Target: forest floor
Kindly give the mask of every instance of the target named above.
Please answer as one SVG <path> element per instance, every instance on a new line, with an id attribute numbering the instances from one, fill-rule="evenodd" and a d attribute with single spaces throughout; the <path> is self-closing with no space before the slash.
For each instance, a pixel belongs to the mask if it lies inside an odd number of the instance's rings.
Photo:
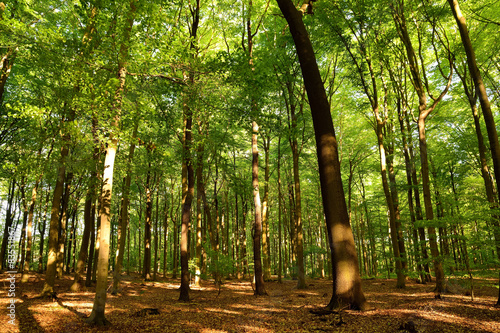
<path id="1" fill-rule="evenodd" d="M 33 274 L 28 283 L 21 284 L 19 273 L 16 280 L 15 326 L 10 325 L 7 314 L 9 282 L 5 273 L 0 278 L 0 332 L 55 332 L 199 332 L 203 333 L 222 332 L 429 332 L 500 332 L 500 308 L 494 307 L 498 295 L 497 280 L 484 278 L 474 279 L 474 301 L 463 287 L 468 280 L 447 280 L 451 291 L 438 300 L 434 296 L 432 283 L 423 285 L 408 281 L 406 289 L 395 289 L 395 280 L 383 279 L 363 280 L 363 289 L 371 309 L 364 312 L 344 310 L 340 313 L 320 314 L 313 313 L 329 302 L 333 283 L 326 279 L 309 279 L 307 290 L 296 290 L 295 281 L 285 280 L 281 285 L 275 281 L 266 283 L 265 287 L 269 296 L 255 297 L 250 283 L 227 279 L 219 290 L 211 281 L 204 281 L 199 288 L 193 287 L 190 293 L 192 301 L 187 303 L 179 302 L 179 280 L 161 278 L 158 282 L 145 282 L 135 276 L 123 276 L 123 294 L 116 296 L 108 295 L 106 306 L 106 318 L 112 323 L 108 327 L 93 327 L 84 323 L 84 318 L 88 317 L 92 309 L 95 291 L 92 287 L 87 292 L 73 293 L 68 291 L 71 283 L 71 276 L 56 281 L 57 300 L 40 299 L 36 297 L 43 287 L 43 275 Z M 158 309 L 159 314 L 146 314 L 145 308 Z"/>

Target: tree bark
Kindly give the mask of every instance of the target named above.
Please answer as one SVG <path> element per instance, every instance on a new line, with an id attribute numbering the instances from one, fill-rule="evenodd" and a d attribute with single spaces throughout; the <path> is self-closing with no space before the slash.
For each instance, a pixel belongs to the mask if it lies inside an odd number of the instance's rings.
<path id="1" fill-rule="evenodd" d="M 5 255 L 7 251 L 7 247 L 9 235 L 9 232 L 13 222 L 12 207 L 13 202 L 14 198 L 16 181 L 14 176 L 11 181 L 11 186 L 10 184 L 9 189 L 7 203 L 6 217 L 3 237 L 0 255 L 0 270 L 3 270 L 11 265 L 5 265 L 6 258 Z"/>
<path id="2" fill-rule="evenodd" d="M 127 164 L 127 174 L 125 177 L 122 190 L 122 196 L 120 212 L 121 211 L 118 241 L 118 249 L 117 251 L 115 268 L 113 274 L 113 285 L 111 293 L 112 295 L 116 295 L 120 288 L 120 276 L 123 264 L 126 236 L 126 232 L 129 222 L 129 215 L 128 213 L 130 200 L 129 196 L 131 183 L 131 165 L 135 149 L 135 139 L 137 136 L 137 132 L 139 124 L 139 120 L 136 120 L 134 130 L 132 136 L 132 141 L 130 145 Z"/>
<path id="3" fill-rule="evenodd" d="M 93 224 L 91 220 L 92 214 L 91 212 L 92 208 L 92 194 L 93 190 L 89 188 L 85 202 L 84 213 L 84 229 L 82 237 L 82 241 L 79 254 L 77 263 L 74 275 L 73 283 L 70 288 L 71 292 L 76 292 L 80 291 L 84 289 L 84 287 L 82 279 L 86 261 L 88 256 L 88 251 L 90 235 Z"/>
<path id="4" fill-rule="evenodd" d="M 323 206 L 329 237 L 332 260 L 333 292 L 328 308 L 341 308 L 345 306 L 354 309 L 365 309 L 366 301 L 362 291 L 355 246 L 347 210 L 340 171 L 337 142 L 330 112 L 330 107 L 319 71 L 311 42 L 303 22 L 301 14 L 290 0 L 277 0 L 279 6 L 288 23 L 295 44 L 310 105 L 315 133 Z"/>
<path id="5" fill-rule="evenodd" d="M 148 172 L 147 172 L 145 189 L 146 193 L 146 205 L 145 216 L 144 239 L 144 247 L 143 268 L 142 277 L 147 281 L 151 280 L 151 234 L 152 220 L 151 222 L 152 214 L 152 204 L 151 171 L 151 162 L 149 162 L 148 167 Z"/>
<path id="6" fill-rule="evenodd" d="M 450 73 L 447 84 L 439 96 L 435 98 L 431 106 L 427 106 L 427 96 L 418 66 L 417 58 L 409 35 L 402 1 L 397 9 L 393 8 L 393 17 L 401 40 L 405 47 L 411 75 L 414 88 L 418 97 L 419 107 L 418 126 L 421 167 L 421 171 L 424 199 L 424 205 L 426 213 L 426 218 L 431 224 L 434 217 L 431 196 L 430 185 L 428 155 L 425 127 L 425 122 L 428 116 L 442 99 L 450 87 L 452 74 L 452 69 L 450 69 Z M 435 227 L 429 224 L 428 229 L 429 241 L 436 279 L 436 292 L 439 294 L 445 291 L 445 278 L 442 264 L 442 260 L 439 256 L 439 252 Z"/>
<path id="7" fill-rule="evenodd" d="M 497 193 L 500 203 L 500 146 L 494 118 L 492 113 L 490 104 L 482 77 L 482 76 L 477 65 L 475 52 L 470 39 L 465 17 L 462 14 L 459 5 L 458 0 L 448 0 L 452 12 L 458 26 L 467 58 L 467 62 L 470 74 L 473 80 L 476 92 L 479 99 L 485 122 L 492 156 Z M 496 240 L 497 252 L 500 245 L 500 236 L 497 231 L 495 235 Z M 500 287 L 499 290 L 498 299 L 496 304 L 500 306 Z M 499 280 L 499 287 L 500 285 L 500 278 Z"/>
<path id="8" fill-rule="evenodd" d="M 56 270 L 58 246 L 59 222 L 59 216 L 61 203 L 61 199 L 63 194 L 64 182 L 66 171 L 66 159 L 69 153 L 69 146 L 68 144 L 69 138 L 66 134 L 62 139 L 66 142 L 62 145 L 57 178 L 52 201 L 51 216 L 49 230 L 49 240 L 48 249 L 49 251 L 44 286 L 40 296 L 49 296 L 53 295 L 56 275 Z"/>
<path id="9" fill-rule="evenodd" d="M 262 225 L 261 204 L 259 192 L 258 169 L 258 135 L 259 127 L 257 123 L 253 120 L 252 125 L 252 181 L 254 202 L 255 212 L 253 234 L 254 267 L 255 285 L 254 295 L 267 295 L 264 284 L 261 256 L 261 243 Z"/>
<path id="10" fill-rule="evenodd" d="M 106 292 L 107 286 L 110 234 L 111 203 L 113 179 L 114 164 L 118 142 L 118 135 L 121 112 L 127 72 L 126 68 L 128 56 L 130 37 L 136 11 L 136 5 L 135 0 L 131 0 L 126 19 L 126 25 L 123 32 L 124 33 L 122 45 L 120 45 L 118 67 L 118 75 L 119 87 L 116 89 L 112 108 L 114 112 L 114 117 L 111 124 L 111 130 L 104 163 L 103 184 L 101 195 L 100 214 L 100 229 L 98 271 L 97 277 L 96 292 L 92 311 L 86 322 L 92 324 L 100 326 L 109 324 L 109 321 L 105 318 Z"/>

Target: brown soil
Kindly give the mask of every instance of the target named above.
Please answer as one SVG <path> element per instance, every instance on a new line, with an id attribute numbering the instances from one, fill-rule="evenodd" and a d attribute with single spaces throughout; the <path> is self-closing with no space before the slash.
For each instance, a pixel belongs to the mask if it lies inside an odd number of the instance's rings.
<path id="1" fill-rule="evenodd" d="M 467 290 L 462 287 L 467 282 L 458 280 L 448 281 L 450 292 L 437 299 L 432 292 L 433 284 L 423 285 L 408 281 L 406 289 L 396 289 L 394 280 L 380 279 L 363 281 L 363 288 L 371 308 L 364 312 L 344 310 L 339 313 L 317 313 L 330 300 L 332 287 L 329 280 L 308 280 L 309 286 L 307 290 L 296 290 L 294 281 L 276 282 L 266 282 L 268 296 L 255 297 L 250 282 L 225 281 L 220 290 L 208 281 L 203 282 L 200 288 L 193 287 L 190 293 L 192 301 L 188 303 L 179 302 L 179 280 L 163 279 L 157 282 L 144 282 L 137 277 L 124 276 L 122 295 L 114 296 L 107 294 L 106 317 L 111 323 L 110 327 L 91 327 L 83 321 L 91 313 L 95 290 L 78 293 L 68 292 L 72 277 L 61 278 L 56 284 L 57 300 L 36 298 L 43 286 L 43 275 L 33 274 L 28 283 L 21 284 L 19 273 L 16 279 L 16 294 L 15 325 L 8 324 L 7 307 L 9 303 L 7 274 L 2 274 L 0 280 L 3 286 L 0 291 L 0 332 L 123 332 L 127 333 L 138 332 L 332 332 L 500 332 L 500 309 L 494 307 L 497 297 L 496 281 L 491 279 L 475 279 L 474 301 L 467 295 Z"/>

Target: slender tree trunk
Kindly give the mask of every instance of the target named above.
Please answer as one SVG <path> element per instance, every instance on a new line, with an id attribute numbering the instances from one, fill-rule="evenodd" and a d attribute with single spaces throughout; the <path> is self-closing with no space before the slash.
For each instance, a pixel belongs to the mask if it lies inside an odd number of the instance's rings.
<path id="1" fill-rule="evenodd" d="M 152 204 L 151 173 L 151 162 L 149 162 L 145 188 L 146 194 L 146 204 L 145 217 L 144 240 L 144 247 L 143 268 L 142 277 L 147 281 L 151 280 L 151 229 L 152 223 L 151 219 L 152 215 Z"/>
<path id="2" fill-rule="evenodd" d="M 277 201 L 278 199 L 278 283 L 282 283 L 282 270 L 283 266 L 282 259 L 282 203 L 281 180 L 281 150 L 280 146 L 281 142 L 281 135 L 279 135 L 278 140 L 278 162 L 277 167 L 278 189 L 278 196 Z"/>
<path id="3" fill-rule="evenodd" d="M 43 270 L 44 258 L 43 253 L 45 241 L 45 237 L 46 223 L 47 217 L 48 203 L 50 199 L 50 187 L 47 191 L 42 220 L 38 227 L 39 228 L 40 236 L 40 246 L 39 250 L 38 267 L 38 273 L 42 274 Z"/>
<path id="4" fill-rule="evenodd" d="M 3 237 L 1 250 L 0 255 L 0 270 L 4 270 L 6 268 L 13 269 L 9 265 L 5 265 L 6 260 L 5 254 L 6 254 L 9 235 L 10 229 L 12 226 L 13 221 L 12 206 L 14 198 L 15 190 L 15 183 L 16 185 L 15 177 L 13 177 L 10 184 L 9 189 L 7 202 L 6 219 Z"/>
<path id="5" fill-rule="evenodd" d="M 304 289 L 307 287 L 305 279 L 304 251 L 303 238 L 301 194 L 299 170 L 299 150 L 297 136 L 297 116 L 294 105 L 291 103 L 290 107 L 292 127 L 292 138 L 290 142 L 292 151 L 293 171 L 293 179 L 295 198 L 294 221 L 294 233 L 296 241 L 297 274 L 297 289 Z"/>
<path id="6" fill-rule="evenodd" d="M 366 302 L 361 286 L 361 281 L 358 268 L 358 262 L 343 189 L 339 162 L 337 142 L 330 111 L 330 107 L 319 71 L 310 40 L 302 19 L 301 14 L 290 0 L 277 0 L 279 6 L 289 25 L 290 31 L 294 40 L 311 109 L 315 134 L 323 204 L 330 243 L 332 259 L 333 293 L 328 308 L 334 308 L 348 306 L 353 309 L 364 309 Z"/>
<path id="7" fill-rule="evenodd" d="M 269 208 L 269 181 L 270 177 L 269 166 L 269 160 L 270 138 L 269 133 L 263 139 L 265 167 L 264 176 L 264 194 L 262 204 L 262 240 L 263 262 L 263 272 L 265 281 L 269 281 L 271 278 L 271 268 L 269 228 L 268 210 Z"/>
<path id="8" fill-rule="evenodd" d="M 164 213 L 164 218 L 163 225 L 164 223 L 163 244 L 163 277 L 165 278 L 167 274 L 167 249 L 168 229 L 168 215 L 167 198 L 168 200 L 167 193 L 166 189 L 165 187 L 164 204 L 164 208 L 163 215 Z"/>
<path id="9" fill-rule="evenodd" d="M 254 294 L 256 295 L 267 295 L 264 284 L 261 256 L 261 243 L 262 225 L 261 204 L 259 192 L 258 169 L 258 136 L 259 126 L 254 120 L 252 123 L 252 179 L 253 192 L 255 211 L 254 210 L 255 216 L 253 231 L 253 240 L 254 262 L 255 287 Z"/>
<path id="10" fill-rule="evenodd" d="M 84 228 L 81 245 L 75 272 L 72 286 L 70 288 L 71 291 L 76 292 L 80 291 L 84 289 L 84 287 L 82 279 L 86 261 L 88 256 L 88 252 L 89 242 L 91 231 L 93 224 L 91 220 L 92 214 L 93 190 L 89 188 L 85 202 L 84 213 Z"/>
<path id="11" fill-rule="evenodd" d="M 64 193 L 62 198 L 61 213 L 60 211 L 59 222 L 58 249 L 57 256 L 57 265 L 56 269 L 58 278 L 62 278 L 64 270 L 64 265 L 65 249 L 68 218 L 68 210 L 70 194 L 72 180 L 73 178 L 73 173 L 67 173 L 65 181 Z"/>
<path id="12" fill-rule="evenodd" d="M 19 264 L 19 270 L 24 271 L 25 251 L 26 242 L 27 234 L 27 230 L 26 230 L 28 218 L 28 207 L 26 199 L 26 192 L 25 190 L 26 186 L 25 181 L 26 183 L 26 177 L 22 177 L 20 188 L 21 198 L 21 202 L 23 214 L 23 219 L 21 231 L 21 236 L 19 244 L 20 259 Z"/>
<path id="13" fill-rule="evenodd" d="M 195 277 L 195 286 L 199 287 L 200 285 L 201 266 L 203 258 L 202 257 L 202 209 L 201 205 L 202 201 L 202 193 L 204 191 L 203 167 L 204 145 L 199 143 L 197 150 L 196 180 L 197 184 L 197 188 L 196 209 L 197 213 L 196 222 L 196 259 L 197 261 Z M 203 123 L 200 120 L 198 123 L 198 130 L 200 135 L 200 139 L 202 138 L 203 132 L 201 128 Z"/>
<path id="14" fill-rule="evenodd" d="M 58 246 L 59 223 L 59 219 L 61 200 L 63 194 L 64 182 L 66 171 L 66 159 L 69 153 L 68 135 L 64 135 L 63 139 L 65 142 L 61 149 L 61 155 L 59 163 L 58 173 L 52 201 L 51 216 L 49 230 L 49 240 L 48 249 L 49 251 L 44 286 L 40 296 L 49 296 L 54 294 L 54 289 L 56 274 L 56 270 Z"/>
<path id="15" fill-rule="evenodd" d="M 118 248 L 115 261 L 116 261 L 115 268 L 113 274 L 113 285 L 111 293 L 112 295 L 116 295 L 120 288 L 120 277 L 123 264 L 123 259 L 125 247 L 126 233 L 129 223 L 129 215 L 128 213 L 130 200 L 129 196 L 131 184 L 131 165 L 135 149 L 135 139 L 137 136 L 139 121 L 136 119 L 129 150 L 127 165 L 127 174 L 124 179 L 122 193 L 121 207 L 120 209 L 121 215 L 119 219 Z"/>
<path id="16" fill-rule="evenodd" d="M 32 194 L 30 206 L 28 214 L 27 235 L 27 245 L 25 258 L 25 262 L 23 266 L 23 274 L 21 282 L 28 282 L 29 265 L 32 260 L 32 231 L 33 227 L 34 211 L 36 203 L 37 197 L 37 193 L 41 178 L 40 176 L 37 180 L 32 190 Z"/>
<path id="17" fill-rule="evenodd" d="M 155 238 L 154 247 L 154 255 L 153 276 L 153 281 L 156 281 L 157 277 L 158 265 L 158 239 L 161 238 L 161 234 L 159 232 L 158 225 L 158 221 L 159 215 L 158 217 L 159 209 L 159 190 L 157 185 L 157 187 L 156 205 L 155 224 L 155 235 L 154 240 Z"/>

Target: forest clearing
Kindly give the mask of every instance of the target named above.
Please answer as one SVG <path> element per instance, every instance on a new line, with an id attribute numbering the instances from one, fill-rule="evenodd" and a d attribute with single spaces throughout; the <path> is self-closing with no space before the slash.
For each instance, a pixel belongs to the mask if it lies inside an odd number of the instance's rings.
<path id="1" fill-rule="evenodd" d="M 226 280 L 220 290 L 210 281 L 203 282 L 200 287 L 191 289 L 192 301 L 188 303 L 178 301 L 179 280 L 161 278 L 155 282 L 145 282 L 138 276 L 123 276 L 123 293 L 108 298 L 107 317 L 113 325 L 99 328 L 90 326 L 83 321 L 92 311 L 93 290 L 76 293 L 68 292 L 71 281 L 67 278 L 58 282 L 57 300 L 47 300 L 36 298 L 37 292 L 41 287 L 43 276 L 35 275 L 18 290 L 22 295 L 18 308 L 19 325 L 4 332 L 34 333 L 39 332 L 63 333 L 82 332 L 155 332 L 218 333 L 255 332 L 262 333 L 285 332 L 408 332 L 412 333 L 437 332 L 469 332 L 473 333 L 500 332 L 500 309 L 494 306 L 496 294 L 495 279 L 475 278 L 474 301 L 470 296 L 466 279 L 450 279 L 448 283 L 451 290 L 440 299 L 435 299 L 431 284 L 424 285 L 408 282 L 406 289 L 395 289 L 396 279 L 372 279 L 363 281 L 363 286 L 370 308 L 364 312 L 348 310 L 329 312 L 321 308 L 327 303 L 332 290 L 330 281 L 326 279 L 308 279 L 308 288 L 303 290 L 295 289 L 296 281 L 287 280 L 280 284 L 275 281 L 266 283 L 268 296 L 254 296 L 251 283 L 242 281 Z M 3 303 L 0 309 L 0 318 L 5 318 L 5 297 L 3 289 L 0 296 Z M 146 309 L 157 309 L 158 313 L 151 314 Z"/>

